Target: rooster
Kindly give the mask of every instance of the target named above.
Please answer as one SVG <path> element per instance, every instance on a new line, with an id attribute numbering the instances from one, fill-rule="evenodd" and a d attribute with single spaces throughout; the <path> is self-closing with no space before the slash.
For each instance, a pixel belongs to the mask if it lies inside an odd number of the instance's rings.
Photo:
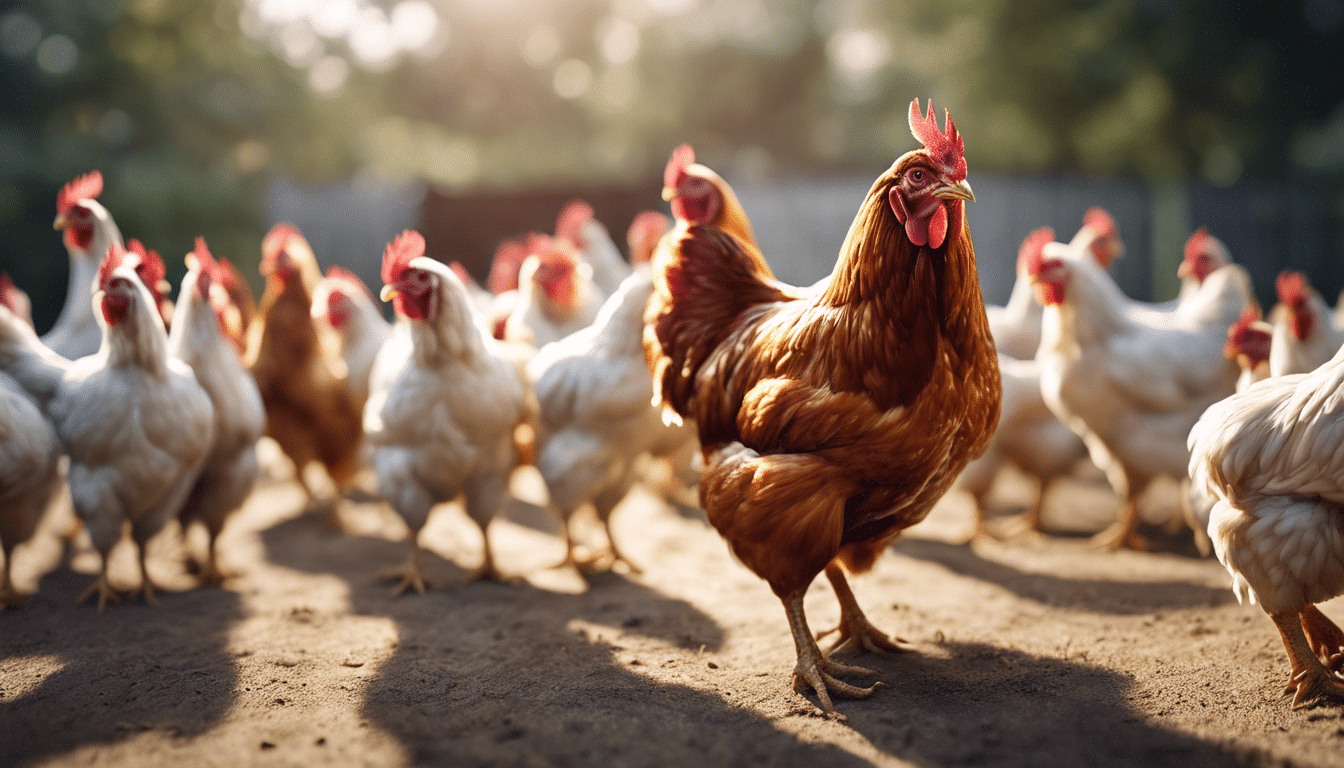
<path id="1" fill-rule="evenodd" d="M 668 191 L 678 222 L 654 256 L 655 292 L 646 315 L 645 345 L 656 397 L 673 416 L 695 419 L 705 464 L 700 486 L 701 504 L 738 559 L 767 582 L 784 605 L 796 647 L 795 689 L 812 688 L 824 712 L 834 715 L 831 696 L 868 697 L 876 687 L 856 687 L 835 676 L 873 672 L 835 662 L 821 651 L 808 628 L 802 601 L 810 583 L 824 570 L 842 606 L 837 647 L 851 644 L 871 650 L 897 650 L 899 646 L 869 623 L 848 586 L 845 571 L 864 573 L 899 532 L 923 519 L 969 461 L 984 452 L 998 417 L 1001 391 L 993 341 L 988 328 L 963 207 L 973 196 L 967 181 L 962 139 L 949 118 L 940 132 L 931 106 L 925 118 L 914 101 L 909 108 L 910 128 L 923 147 L 905 154 L 874 182 L 850 229 L 829 282 L 813 295 L 798 299 L 778 287 L 759 251 L 735 235 L 682 218 L 697 200 L 681 198 L 681 186 Z M 697 176 L 668 173 L 692 195 L 700 189 Z"/>
<path id="2" fill-rule="evenodd" d="M 541 349 L 528 367 L 529 377 L 534 383 L 540 412 L 536 465 L 546 483 L 552 507 L 560 518 L 566 541 L 566 558 L 562 565 L 596 566 L 597 560 L 583 561 L 575 557 L 569 520 L 580 507 L 591 502 L 610 542 L 611 563 L 622 562 L 638 573 L 639 569 L 621 553 L 611 532 L 610 515 L 632 486 L 635 460 L 646 451 L 668 455 L 695 438 L 688 426 L 663 424 L 658 409 L 651 404 L 652 380 L 644 359 L 642 342 L 644 309 L 653 291 L 652 275 L 645 266 L 629 275 L 607 302 L 592 325 Z"/>
<path id="3" fill-rule="evenodd" d="M 177 319 L 168 338 L 171 355 L 191 367 L 214 407 L 214 440 L 180 516 L 184 526 L 197 519 L 203 523 L 208 535 L 207 556 L 201 573 L 206 583 L 221 583 L 226 576 L 218 564 L 216 541 L 229 515 L 242 505 L 254 487 L 260 469 L 255 447 L 265 428 L 265 414 L 257 384 L 241 363 L 236 350 L 225 331 L 231 301 L 224 285 L 224 271 L 209 251 L 203 238 L 197 238 L 193 252 L 187 256 L 188 269 L 180 288 Z"/>
<path id="4" fill-rule="evenodd" d="M 380 493 L 410 527 L 408 566 L 392 575 L 401 579 L 392 594 L 399 595 L 412 588 L 423 594 L 427 585 L 420 570 L 418 535 L 434 506 L 463 495 L 468 516 L 480 526 L 484 543 L 483 563 L 468 577 L 502 579 L 491 553 L 487 528 L 507 495 L 507 481 L 515 465 L 514 430 L 524 417 L 524 386 L 515 364 L 501 356 L 474 311 L 462 283 L 446 265 L 424 256 L 424 238 L 409 229 L 387 247 L 382 260 L 383 300 L 393 300 L 400 327 L 379 354 L 372 379 L 372 392 L 365 409 L 365 426 L 373 452 Z"/>
<path id="5" fill-rule="evenodd" d="M 1303 373 L 1313 370 L 1332 358 L 1337 350 L 1344 346 L 1344 311 L 1335 311 L 1333 322 L 1331 310 L 1319 293 L 1312 288 L 1302 273 L 1286 271 L 1275 280 L 1279 304 L 1271 313 L 1274 330 L 1270 362 L 1270 370 L 1274 376 L 1296 373 Z"/>
<path id="6" fill-rule="evenodd" d="M 334 331 L 339 343 L 339 352 L 344 368 L 346 385 L 361 411 L 368 396 L 369 376 L 378 351 L 391 335 L 392 326 L 383 316 L 368 289 L 356 275 L 343 267 L 333 265 L 314 290 L 312 309 L 313 317 L 324 322 Z"/>
<path id="7" fill-rule="evenodd" d="M 122 236 L 110 213 L 97 200 L 103 190 L 103 176 L 96 170 L 72 180 L 61 189 L 56 200 L 57 214 L 54 224 L 55 229 L 63 231 L 63 241 L 69 256 L 70 270 L 65 302 L 55 324 L 42 338 L 45 345 L 62 357 L 73 360 L 92 354 L 99 349 L 101 332 L 92 308 L 90 293 L 93 289 L 99 263 L 111 245 L 124 246 Z"/>
<path id="8" fill-rule="evenodd" d="M 1259 603 L 1278 628 L 1292 667 L 1285 693 L 1292 693 L 1294 710 L 1321 696 L 1344 700 L 1344 685 L 1335 674 L 1344 669 L 1344 633 L 1314 605 L 1344 593 L 1344 453 L 1339 450 L 1344 421 L 1344 356 L 1343 348 L 1324 364 L 1308 373 L 1271 377 L 1208 408 L 1189 434 L 1190 476 L 1216 499 L 1207 527 L 1218 557 L 1230 573 L 1237 598 Z"/>
<path id="9" fill-rule="evenodd" d="M 307 240 L 290 224 L 278 224 L 263 238 L 260 270 L 268 282 L 254 321 L 249 328 L 247 352 L 243 361 L 257 382 L 267 416 L 266 434 L 273 438 L 295 465 L 296 475 L 311 505 L 315 498 L 304 471 L 312 461 L 321 462 L 340 494 L 345 491 L 360 466 L 363 414 L 341 375 L 342 362 L 329 351 L 334 345 L 322 341 L 328 330 L 320 328 L 311 318 L 312 296 L 322 275 Z M 328 507 L 329 522 L 340 528 L 335 502 Z"/>
<path id="10" fill-rule="evenodd" d="M 1137 532 L 1138 516 L 1136 500 L 1152 481 L 1163 474 L 1182 481 L 1189 458 L 1184 437 L 1207 406 L 1232 393 L 1237 376 L 1237 366 L 1222 355 L 1227 328 L 1237 317 L 1216 328 L 1188 327 L 1174 319 L 1184 309 L 1167 313 L 1133 306 L 1092 259 L 1070 259 L 1051 255 L 1048 249 L 1030 258 L 1027 271 L 1039 289 L 1044 307 L 1042 339 L 1036 360 L 1040 364 L 1042 393 L 1051 410 L 1083 440 L 1094 463 L 1101 468 L 1124 505 L 1117 523 L 1094 537 L 1093 544 L 1107 548 L 1148 546 Z M 1210 280 L 1200 291 L 1213 297 L 1209 305 L 1219 307 L 1224 294 Z M 1240 286 L 1242 308 L 1251 302 L 1248 280 L 1227 284 Z M 1218 272 L 1245 277 L 1239 266 L 1229 265 Z M 1217 313 L 1191 309 L 1191 318 Z"/>
<path id="11" fill-rule="evenodd" d="M 107 578 L 108 555 L 128 522 L 139 549 L 141 592 L 149 603 L 156 602 L 154 585 L 146 569 L 146 543 L 180 511 L 214 439 L 214 408 L 189 367 L 169 354 L 168 338 L 151 292 L 144 286 L 122 248 L 113 244 L 99 267 L 95 298 L 104 332 L 100 351 L 71 363 L 55 356 L 22 325 L 0 323 L 0 366 L 8 372 L 22 370 L 21 385 L 42 402 L 69 456 L 68 482 L 74 506 L 103 562 L 95 583 L 79 597 L 80 603 L 96 594 L 100 613 L 108 601 L 121 599 Z"/>
<path id="12" fill-rule="evenodd" d="M 31 397 L 8 375 L 0 372 L 0 548 L 4 557 L 4 567 L 0 574 L 0 609 L 21 603 L 23 598 L 14 587 L 11 574 L 15 547 L 32 538 L 59 485 L 60 443 L 51 425 Z M 31 327 L 30 305 L 25 295 L 15 287 L 6 274 L 0 273 L 0 312 L 11 312 L 9 319 L 0 320 L 0 324 L 24 323 Z"/>
<path id="13" fill-rule="evenodd" d="M 529 236 L 527 248 L 529 254 L 520 270 L 518 300 L 505 324 L 505 340 L 529 344 L 537 348 L 558 340 L 590 324 L 600 309 L 604 299 L 591 278 L 591 266 L 578 258 L 574 245 L 566 239 L 534 234 Z"/>
<path id="14" fill-rule="evenodd" d="M 566 204 L 557 216 L 555 232 L 557 238 L 565 238 L 574 244 L 581 259 L 592 268 L 592 280 L 604 299 L 612 295 L 631 272 L 631 265 L 624 259 L 606 227 L 596 219 L 594 210 L 589 203 L 581 199 L 575 199 Z"/>

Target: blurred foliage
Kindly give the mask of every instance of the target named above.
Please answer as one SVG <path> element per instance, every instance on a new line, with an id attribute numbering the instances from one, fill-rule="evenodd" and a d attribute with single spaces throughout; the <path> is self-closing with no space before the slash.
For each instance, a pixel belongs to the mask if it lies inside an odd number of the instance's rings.
<path id="1" fill-rule="evenodd" d="M 0 13 L 0 210 L 9 242 L 2 267 L 31 290 L 60 295 L 65 262 L 48 224 L 59 184 L 95 166 L 108 176 L 106 200 L 124 232 L 162 251 L 175 278 L 196 233 L 253 275 L 268 179 L 274 174 L 310 183 L 336 182 L 356 174 L 421 177 L 447 190 L 631 183 L 656 178 L 670 146 L 690 140 L 704 159 L 735 177 L 752 181 L 883 166 L 912 145 L 905 123 L 909 98 L 931 96 L 956 117 L 973 168 L 1006 172 L 1068 172 L 1230 184 L 1245 176 L 1344 172 L 1344 80 L 1338 76 L 1344 44 L 1344 1 L 1099 0 L 443 0 L 32 0 Z M 396 48 L 392 30 L 416 43 Z"/>

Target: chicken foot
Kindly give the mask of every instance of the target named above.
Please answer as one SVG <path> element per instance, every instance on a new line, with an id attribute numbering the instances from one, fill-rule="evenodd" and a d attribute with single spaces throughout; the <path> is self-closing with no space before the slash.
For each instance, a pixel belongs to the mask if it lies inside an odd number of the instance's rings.
<path id="1" fill-rule="evenodd" d="M 156 594 L 157 588 L 150 576 L 147 569 L 146 558 L 146 543 L 140 542 L 138 546 L 139 554 L 139 563 L 141 574 L 141 585 L 131 593 L 133 595 L 143 595 L 147 604 L 158 607 L 159 601 Z"/>
<path id="2" fill-rule="evenodd" d="M 1317 609 L 1315 605 L 1309 605 L 1300 614 L 1301 624 L 1310 647 L 1327 669 L 1334 673 L 1340 673 L 1344 666 L 1344 632 L 1332 621 Z"/>
<path id="3" fill-rule="evenodd" d="M 871 625 L 855 598 L 839 563 L 831 562 L 824 571 L 836 594 L 841 610 L 840 620 L 836 627 L 817 633 L 816 641 L 832 634 L 837 634 L 837 638 L 828 651 L 828 655 L 850 646 L 857 646 L 872 653 L 889 653 L 909 650 L 897 644 L 905 641 L 900 638 L 893 639 Z"/>
<path id="4" fill-rule="evenodd" d="M 418 531 L 412 531 L 409 540 L 409 558 L 406 565 L 379 574 L 379 580 L 395 580 L 399 582 L 391 589 L 391 597 L 398 597 L 413 588 L 420 596 L 426 592 L 428 585 L 420 570 L 420 557 L 421 549 L 418 544 Z"/>
<path id="5" fill-rule="evenodd" d="M 1115 523 L 1092 537 L 1091 546 L 1096 549 L 1114 551 L 1127 547 L 1137 551 L 1147 551 L 1152 547 L 1138 532 L 1139 515 L 1136 503 L 1131 499 L 1124 504 Z"/>
<path id="6" fill-rule="evenodd" d="M 793 689 L 801 694 L 807 686 L 816 693 L 821 711 L 837 720 L 844 721 L 845 717 L 835 712 L 831 699 L 832 692 L 841 697 L 858 699 L 866 698 L 885 683 L 878 681 L 866 688 L 855 686 L 837 679 L 836 675 L 876 676 L 876 672 L 862 667 L 841 664 L 830 659 L 820 650 L 808 627 L 803 606 L 803 600 L 806 588 L 795 591 L 784 600 L 786 611 L 796 648 L 797 660 L 792 679 Z"/>
<path id="7" fill-rule="evenodd" d="M 6 552 L 4 568 L 0 570 L 0 611 L 8 607 L 21 605 L 24 601 L 24 596 L 17 591 L 12 582 L 11 574 L 12 552 Z"/>
<path id="8" fill-rule="evenodd" d="M 481 531 L 483 544 L 483 559 L 481 565 L 469 572 L 465 578 L 468 583 L 484 579 L 504 584 L 514 583 L 516 580 L 502 573 L 495 564 L 488 536 L 488 523 L 482 524 L 478 523 Z"/>
<path id="9" fill-rule="evenodd" d="M 1291 664 L 1290 677 L 1283 695 L 1294 694 L 1291 707 L 1295 710 L 1303 707 L 1316 698 L 1328 696 L 1344 700 L 1344 685 L 1330 673 L 1316 656 L 1303 630 L 1302 615 L 1296 612 L 1271 613 L 1271 618 L 1278 628 Z"/>
<path id="10" fill-rule="evenodd" d="M 98 613 L 102 614 L 108 601 L 121 602 L 121 595 L 111 586 L 107 573 L 108 562 L 106 553 L 104 553 L 100 570 L 96 580 L 77 597 L 76 604 L 82 604 L 96 594 L 98 598 Z"/>

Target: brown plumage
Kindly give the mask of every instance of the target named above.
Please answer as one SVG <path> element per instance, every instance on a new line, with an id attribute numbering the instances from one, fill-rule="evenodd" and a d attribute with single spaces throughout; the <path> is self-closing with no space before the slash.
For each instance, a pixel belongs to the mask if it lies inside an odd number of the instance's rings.
<path id="1" fill-rule="evenodd" d="M 339 490 L 344 490 L 359 467 L 363 402 L 357 402 L 336 372 L 343 367 L 335 357 L 332 346 L 323 343 L 311 314 L 312 291 L 323 275 L 304 236 L 287 224 L 276 225 L 263 241 L 263 256 L 260 269 L 267 282 L 255 317 L 248 330 L 248 347 L 243 361 L 256 380 L 265 408 L 267 419 L 266 435 L 273 437 L 295 465 L 297 475 L 312 501 L 312 492 L 303 478 L 303 469 L 314 460 L 322 464 Z"/>
<path id="2" fill-rule="evenodd" d="M 831 677 L 867 671 L 831 662 L 815 645 L 802 612 L 802 594 L 824 569 L 842 603 L 840 638 L 873 650 L 898 648 L 869 624 L 851 594 L 840 566 L 862 573 L 901 531 L 923 519 L 969 460 L 983 453 L 999 416 L 1000 392 L 997 361 L 984 310 L 962 201 L 973 199 L 963 174 L 938 151 L 944 146 L 916 130 L 927 148 L 907 153 L 873 184 L 849 232 L 830 282 L 813 296 L 800 298 L 776 284 L 760 253 L 744 239 L 682 219 L 654 257 L 656 291 L 647 311 L 646 352 L 663 405 L 696 422 L 705 459 L 700 501 L 737 558 L 765 580 L 785 604 L 798 652 L 794 687 L 807 683 L 831 713 L 829 692 L 858 698 L 872 693 Z M 960 141 L 951 125 L 945 139 Z"/>

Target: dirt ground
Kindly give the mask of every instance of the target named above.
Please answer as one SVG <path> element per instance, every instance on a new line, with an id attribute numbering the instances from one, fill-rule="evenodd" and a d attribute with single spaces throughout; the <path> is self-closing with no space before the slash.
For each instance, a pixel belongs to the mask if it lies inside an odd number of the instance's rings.
<path id="1" fill-rule="evenodd" d="M 539 478 L 523 472 L 515 480 L 516 499 L 491 531 L 501 569 L 521 576 L 517 584 L 461 583 L 466 570 L 479 562 L 480 537 L 455 505 L 437 510 L 425 532 L 430 574 L 444 585 L 430 594 L 392 599 L 374 574 L 404 562 L 403 528 L 391 512 L 372 502 L 343 508 L 348 533 L 334 533 L 315 515 L 301 515 L 298 485 L 280 480 L 264 482 L 222 538 L 223 564 L 239 575 L 223 589 L 193 589 L 175 536 L 155 543 L 150 569 L 171 591 L 156 608 L 135 600 L 98 614 L 92 604 L 74 605 L 97 561 L 82 551 L 64 568 L 53 525 L 15 558 L 19 585 L 36 593 L 25 607 L 0 614 L 0 765 L 404 766 L 409 765 L 631 766 L 706 765 L 1344 765 L 1344 707 L 1329 705 L 1293 712 L 1279 694 L 1289 669 L 1277 632 L 1258 606 L 1238 606 L 1215 559 L 1199 559 L 1185 536 L 1162 539 L 1157 553 L 1092 552 L 1080 532 L 1103 527 L 1116 506 L 1107 492 L 1080 479 L 1052 491 L 1046 521 L 1073 534 L 957 544 L 971 526 L 968 498 L 953 494 L 854 585 L 874 624 L 906 639 L 913 650 L 889 657 L 855 656 L 888 684 L 868 700 L 838 702 L 847 724 L 823 718 L 788 685 L 794 654 L 783 610 L 764 583 L 731 559 L 723 542 L 695 511 L 671 507 L 646 491 L 637 492 L 615 513 L 615 532 L 644 575 L 601 574 L 587 582 L 572 570 L 550 568 L 563 555 L 555 525 L 540 507 Z M 814 629 L 834 623 L 839 611 L 824 579 L 817 580 L 806 606 Z M 1007 477 L 998 504 L 1005 513 L 1020 504 L 1031 486 Z M 134 584 L 136 571 L 131 551 L 114 552 L 113 583 Z M 1344 621 L 1344 601 L 1333 601 L 1323 611 Z"/>

